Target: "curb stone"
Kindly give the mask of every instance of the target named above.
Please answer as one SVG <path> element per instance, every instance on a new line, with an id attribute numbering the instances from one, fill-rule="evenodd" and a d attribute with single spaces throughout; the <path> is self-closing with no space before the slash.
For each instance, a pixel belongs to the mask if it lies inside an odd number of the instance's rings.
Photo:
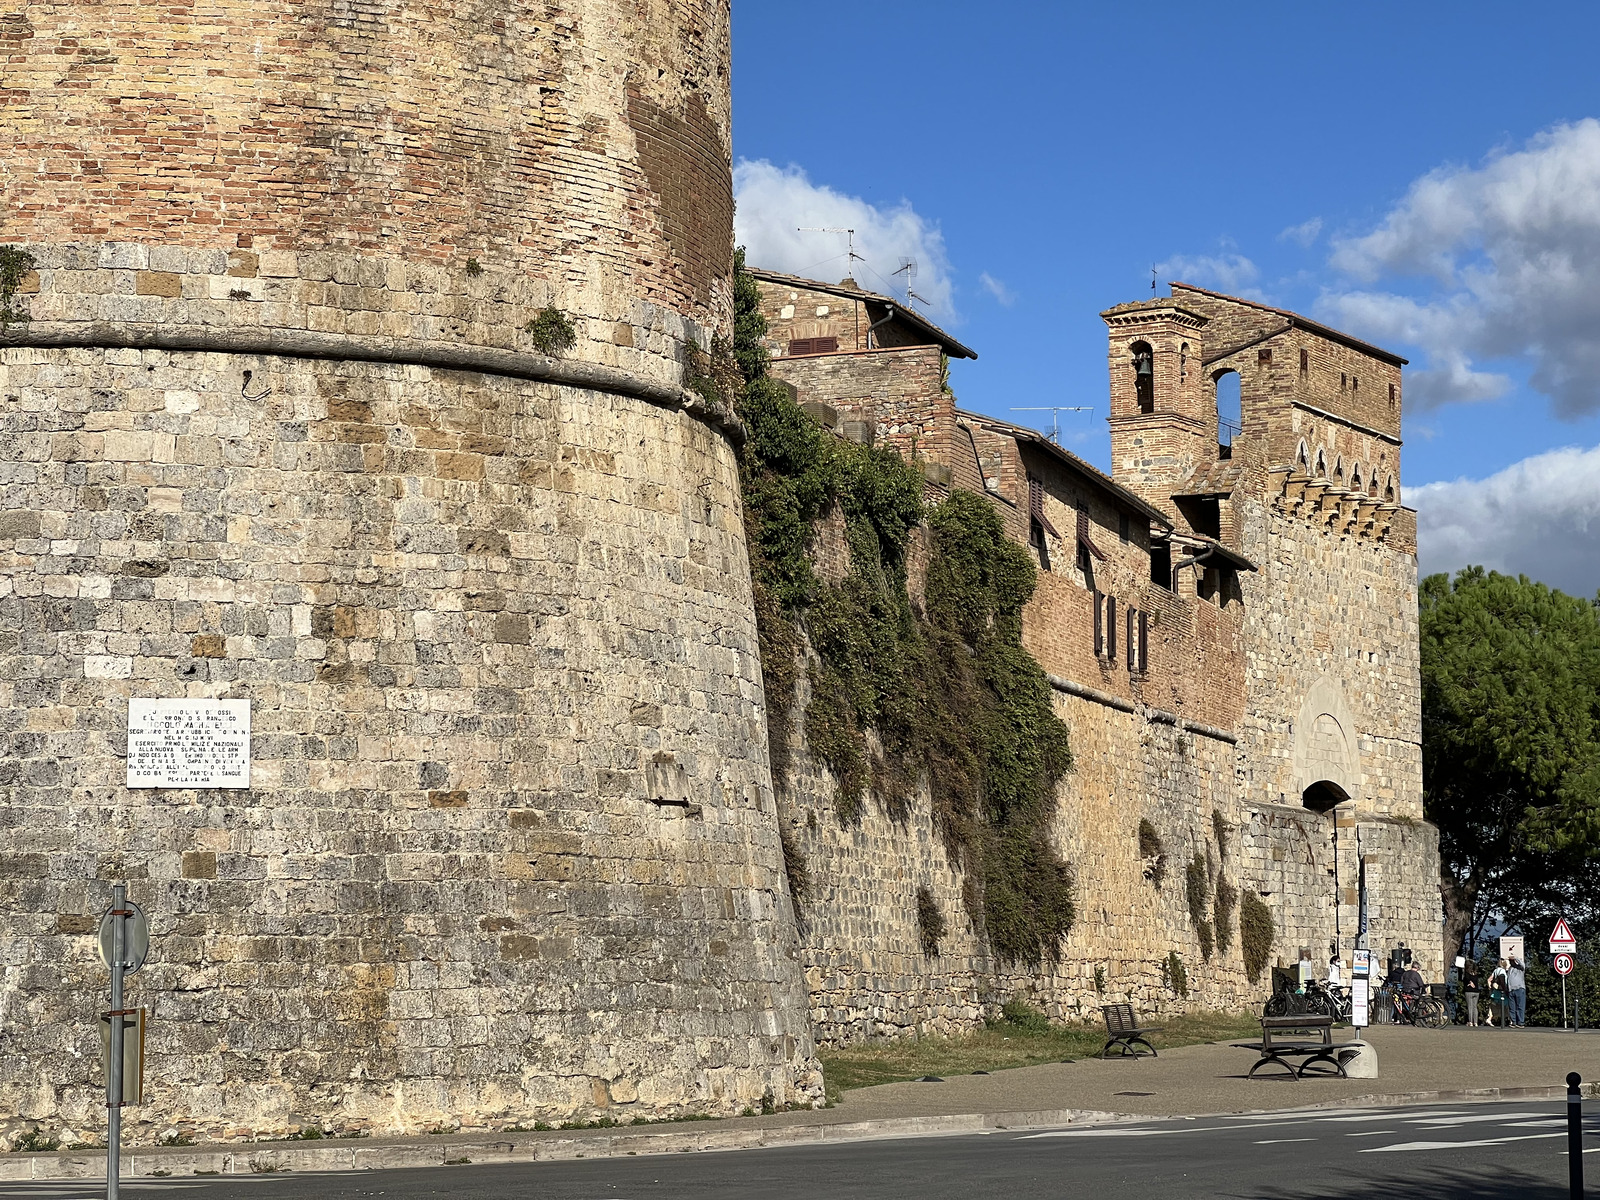
<path id="1" fill-rule="evenodd" d="M 465 1159 L 474 1164 L 531 1162 L 721 1151 L 956 1135 L 988 1131 L 1134 1123 L 1180 1119 L 1188 1113 L 1165 1116 L 1079 1109 L 895 1118 L 843 1123 L 642 1132 L 588 1131 L 556 1135 L 487 1135 L 374 1144 L 364 1140 L 330 1144 L 252 1143 L 229 1148 L 159 1147 L 133 1149 L 124 1154 L 124 1178 L 331 1172 L 438 1167 Z M 1565 1098 L 1565 1087 L 1557 1085 L 1364 1095 L 1291 1109 L 1244 1110 L 1192 1116 L 1241 1115 L 1241 1111 L 1311 1112 L 1357 1107 L 1552 1100 Z M 103 1151 L 0 1155 L 0 1182 L 105 1178 Z M 1585 1084 L 1584 1095 L 1600 1099 L 1600 1084 Z"/>

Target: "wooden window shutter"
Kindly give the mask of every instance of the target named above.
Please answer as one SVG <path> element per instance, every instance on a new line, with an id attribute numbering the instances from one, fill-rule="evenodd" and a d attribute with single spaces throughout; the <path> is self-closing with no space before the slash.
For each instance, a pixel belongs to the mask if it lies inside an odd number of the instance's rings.
<path id="1" fill-rule="evenodd" d="M 1060 535 L 1045 515 L 1044 506 L 1044 488 L 1041 481 L 1034 477 L 1028 476 L 1029 510 L 1030 518 L 1044 531 L 1059 539 Z"/>
<path id="2" fill-rule="evenodd" d="M 1076 534 L 1078 544 L 1082 547 L 1095 559 L 1105 561 L 1107 556 L 1095 545 L 1090 536 L 1090 525 L 1088 513 L 1085 509 L 1080 508 L 1077 512 L 1077 523 Z"/>
<path id="3" fill-rule="evenodd" d="M 1136 618 L 1139 613 L 1130 605 L 1127 609 L 1126 651 L 1127 667 L 1131 675 L 1136 672 L 1138 668 L 1136 652 L 1137 648 L 1136 632 L 1137 628 Z"/>
<path id="4" fill-rule="evenodd" d="M 787 354 L 792 357 L 836 352 L 838 348 L 838 339 L 834 337 L 817 337 L 813 338 L 792 339 L 789 343 Z"/>
<path id="5" fill-rule="evenodd" d="M 1117 653 L 1117 604 L 1114 596 L 1107 596 L 1106 601 L 1106 656 L 1112 668 L 1116 665 Z"/>
<path id="6" fill-rule="evenodd" d="M 1138 631 L 1138 647 L 1139 671 L 1142 675 L 1148 672 L 1148 614 L 1142 610 L 1139 614 Z"/>
<path id="7" fill-rule="evenodd" d="M 1102 624 L 1103 613 L 1102 594 L 1096 589 L 1093 593 L 1094 623 L 1094 651 L 1097 658 L 1104 654 L 1104 640 Z"/>

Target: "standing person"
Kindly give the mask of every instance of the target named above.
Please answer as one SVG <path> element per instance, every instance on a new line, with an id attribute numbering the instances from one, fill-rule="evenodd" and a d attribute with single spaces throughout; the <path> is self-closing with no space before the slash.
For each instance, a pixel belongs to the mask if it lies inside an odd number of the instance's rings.
<path id="1" fill-rule="evenodd" d="M 1495 1007 L 1499 1005 L 1503 1026 L 1507 1023 L 1505 1018 L 1507 997 L 1506 989 L 1507 967 L 1507 959 L 1501 958 L 1491 973 L 1488 981 L 1490 992 L 1490 1005 L 1487 1022 L 1490 1027 L 1494 1026 Z"/>
<path id="2" fill-rule="evenodd" d="M 1466 1010 L 1466 1022 L 1469 1027 L 1478 1027 L 1478 1012 L 1479 990 L 1478 970 L 1476 962 L 1469 958 L 1464 966 L 1462 987 Z"/>
<path id="3" fill-rule="evenodd" d="M 1526 974 L 1523 962 L 1513 954 L 1506 973 L 1506 989 L 1509 999 L 1508 1026 L 1521 1027 L 1525 1026 L 1526 1010 Z"/>

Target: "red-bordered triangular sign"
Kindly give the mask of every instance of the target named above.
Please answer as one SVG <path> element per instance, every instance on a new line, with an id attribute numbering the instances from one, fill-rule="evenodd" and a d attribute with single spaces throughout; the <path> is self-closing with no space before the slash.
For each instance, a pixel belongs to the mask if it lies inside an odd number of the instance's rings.
<path id="1" fill-rule="evenodd" d="M 1563 917 L 1558 919 L 1558 923 L 1552 932 L 1549 940 L 1552 945 L 1567 943 L 1575 944 L 1575 939 L 1567 922 Z"/>

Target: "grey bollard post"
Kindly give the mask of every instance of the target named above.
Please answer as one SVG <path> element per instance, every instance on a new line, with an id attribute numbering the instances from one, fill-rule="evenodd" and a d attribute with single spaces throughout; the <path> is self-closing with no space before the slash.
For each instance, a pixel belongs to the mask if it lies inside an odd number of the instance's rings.
<path id="1" fill-rule="evenodd" d="M 1569 1182 L 1571 1200 L 1583 1200 L 1583 1166 L 1582 1111 L 1580 1086 L 1582 1081 L 1579 1073 L 1573 1072 L 1567 1075 Z"/>
<path id="2" fill-rule="evenodd" d="M 126 885 L 115 885 L 113 895 L 113 949 L 111 971 L 110 1045 L 107 1084 L 108 1129 L 106 1169 L 107 1200 L 118 1200 L 120 1168 L 120 1113 L 123 1089 L 123 1043 L 124 963 L 126 956 Z"/>

